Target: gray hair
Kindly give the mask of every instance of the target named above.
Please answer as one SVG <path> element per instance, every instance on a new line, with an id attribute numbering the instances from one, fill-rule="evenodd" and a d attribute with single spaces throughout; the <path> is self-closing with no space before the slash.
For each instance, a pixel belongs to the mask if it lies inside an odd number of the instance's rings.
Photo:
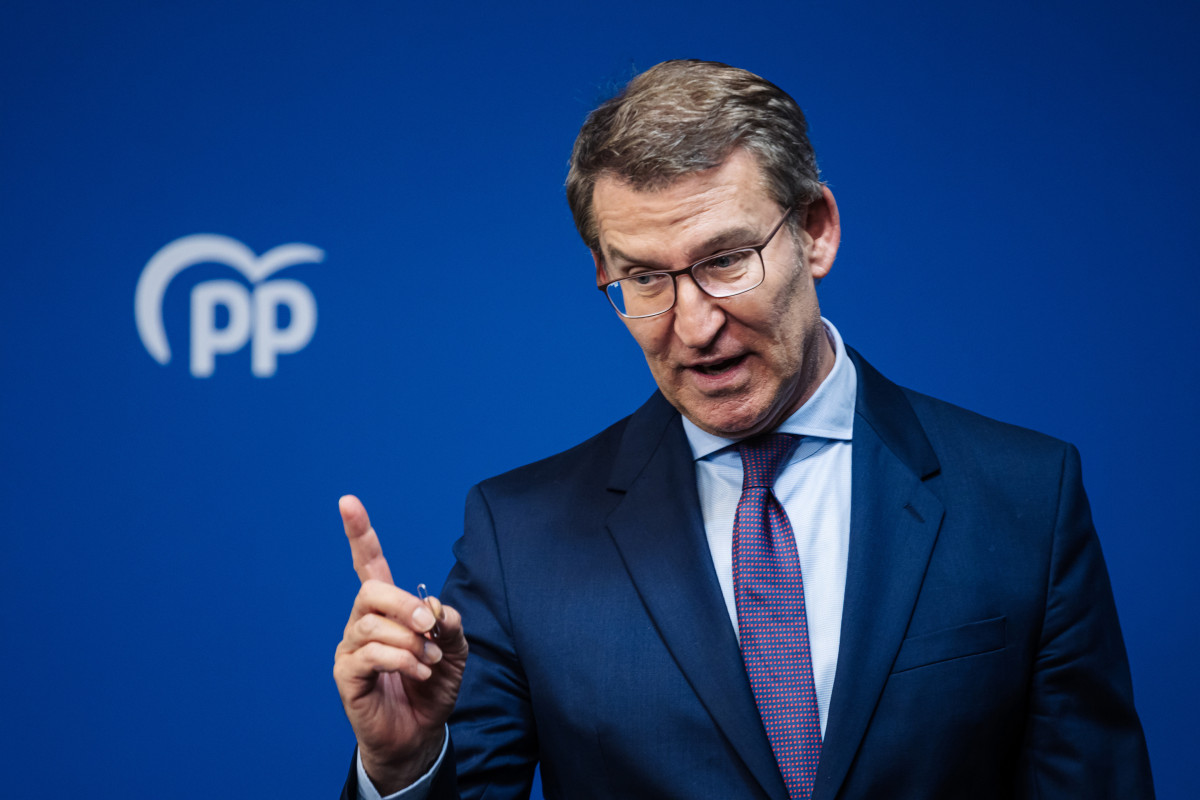
<path id="1" fill-rule="evenodd" d="M 679 177 L 719 166 L 738 146 L 755 155 L 761 168 L 766 190 L 781 207 L 805 207 L 822 196 L 822 186 L 814 152 L 808 140 L 806 119 L 797 103 L 778 87 L 753 73 L 721 63 L 693 60 L 665 61 L 634 77 L 618 95 L 603 103 L 588 116 L 575 142 L 566 183 L 567 198 L 578 230 L 589 249 L 599 251 L 599 238 L 593 213 L 593 189 L 601 177 L 615 177 L 637 190 L 652 191 L 667 186 Z"/>

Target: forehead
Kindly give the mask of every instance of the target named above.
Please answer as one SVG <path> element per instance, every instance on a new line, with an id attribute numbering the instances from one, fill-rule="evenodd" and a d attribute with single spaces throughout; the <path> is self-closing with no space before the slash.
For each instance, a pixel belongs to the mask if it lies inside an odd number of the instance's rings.
<path id="1" fill-rule="evenodd" d="M 602 256 L 607 260 L 617 253 L 649 262 L 704 255 L 703 246 L 729 230 L 755 230 L 773 221 L 779 208 L 767 193 L 761 171 L 754 156 L 743 150 L 735 150 L 720 166 L 684 176 L 664 188 L 652 191 L 641 191 L 616 178 L 604 177 L 595 182 L 593 208 Z"/>

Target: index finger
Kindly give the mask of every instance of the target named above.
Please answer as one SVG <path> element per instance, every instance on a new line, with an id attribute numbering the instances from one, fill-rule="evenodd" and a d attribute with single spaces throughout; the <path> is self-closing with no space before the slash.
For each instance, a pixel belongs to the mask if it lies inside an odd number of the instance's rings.
<path id="1" fill-rule="evenodd" d="M 362 583 L 375 579 L 394 586 L 390 569 L 383 554 L 379 539 L 371 524 L 365 509 L 357 497 L 350 495 L 339 498 L 339 509 L 344 525 L 345 532 L 350 545 L 354 568 Z"/>

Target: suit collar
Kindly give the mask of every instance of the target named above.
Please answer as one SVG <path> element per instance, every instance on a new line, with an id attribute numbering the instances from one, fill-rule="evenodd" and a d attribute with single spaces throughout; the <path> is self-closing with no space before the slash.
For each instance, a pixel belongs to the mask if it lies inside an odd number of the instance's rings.
<path id="1" fill-rule="evenodd" d="M 660 448 L 671 444 L 667 434 L 673 424 L 679 424 L 679 414 L 657 390 L 628 420 L 620 444 L 609 478 L 607 488 L 615 491 L 624 492 L 628 490 Z"/>
<path id="2" fill-rule="evenodd" d="M 846 347 L 847 352 L 854 364 L 858 375 L 858 397 L 856 405 L 855 434 L 859 432 L 862 423 L 869 426 L 888 450 L 917 477 L 924 480 L 936 474 L 939 469 L 938 460 L 911 405 L 901 388 L 884 377 L 852 348 Z"/>

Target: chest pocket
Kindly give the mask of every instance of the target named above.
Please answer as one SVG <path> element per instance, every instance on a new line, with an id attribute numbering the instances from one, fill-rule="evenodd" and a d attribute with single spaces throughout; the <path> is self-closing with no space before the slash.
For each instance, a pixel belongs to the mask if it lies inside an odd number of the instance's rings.
<path id="1" fill-rule="evenodd" d="M 1004 649 L 1006 617 L 997 617 L 907 638 L 903 642 L 893 667 L 892 674 L 968 656 L 978 655 Z"/>

